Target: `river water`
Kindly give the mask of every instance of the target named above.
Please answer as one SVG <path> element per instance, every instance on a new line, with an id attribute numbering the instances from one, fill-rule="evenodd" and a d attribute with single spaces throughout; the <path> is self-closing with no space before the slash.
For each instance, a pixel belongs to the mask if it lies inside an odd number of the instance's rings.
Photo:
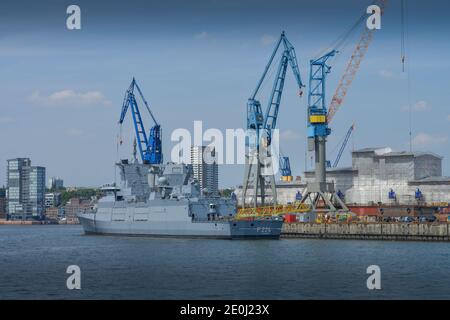
<path id="1" fill-rule="evenodd" d="M 0 299 L 222 299 L 450 299 L 450 243 L 445 243 L 290 239 L 252 241 L 184 239 L 163 239 L 139 237 L 92 236 L 84 235 L 81 226 L 0 226 Z M 78 265 L 81 271 L 81 290 L 68 290 L 66 286 L 67 275 L 66 270 L 69 265 Z M 369 276 L 366 272 L 369 265 L 379 265 L 381 272 L 381 290 L 368 290 L 366 282 Z"/>

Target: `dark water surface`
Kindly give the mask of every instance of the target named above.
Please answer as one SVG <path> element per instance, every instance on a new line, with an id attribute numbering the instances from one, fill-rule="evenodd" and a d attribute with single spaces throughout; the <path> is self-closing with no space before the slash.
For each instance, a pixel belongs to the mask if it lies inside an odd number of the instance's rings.
<path id="1" fill-rule="evenodd" d="M 409 299 L 450 299 L 450 243 L 442 243 L 284 239 L 277 241 L 247 241 L 135 238 L 103 236 L 87 236 L 83 234 L 81 226 L 0 226 L 0 299 L 70 298 L 81 299 L 105 298 L 120 299 L 357 299 L 365 298 L 376 299 L 404 298 Z M 380 265 L 382 291 L 369 291 L 366 285 L 367 275 L 366 270 L 369 265 Z M 70 265 L 78 265 L 81 269 L 81 290 L 68 290 L 66 286 L 66 268 Z"/>

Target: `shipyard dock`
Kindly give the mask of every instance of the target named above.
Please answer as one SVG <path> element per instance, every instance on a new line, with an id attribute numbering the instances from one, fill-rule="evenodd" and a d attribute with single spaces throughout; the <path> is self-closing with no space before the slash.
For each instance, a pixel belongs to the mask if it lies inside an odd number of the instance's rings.
<path id="1" fill-rule="evenodd" d="M 295 223 L 284 223 L 281 236 L 283 238 L 306 238 L 329 239 L 347 239 L 370 240 L 385 240 L 408 241 L 450 241 L 450 223 L 427 224 L 385 223 L 351 223 L 339 224 Z"/>

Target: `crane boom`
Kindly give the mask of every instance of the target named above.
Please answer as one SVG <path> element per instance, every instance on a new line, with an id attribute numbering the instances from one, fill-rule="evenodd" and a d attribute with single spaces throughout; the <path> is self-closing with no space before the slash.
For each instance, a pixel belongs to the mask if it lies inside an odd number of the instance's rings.
<path id="1" fill-rule="evenodd" d="M 362 61 L 368 50 L 369 45 L 372 41 L 374 32 L 377 29 L 368 29 L 366 26 L 353 52 L 349 62 L 344 73 L 341 78 L 329 106 L 327 119 L 329 123 L 330 123 L 341 106 L 354 79 Z M 381 10 L 381 14 L 383 14 L 385 6 L 386 6 L 387 0 L 380 0 L 378 4 Z"/>
<path id="2" fill-rule="evenodd" d="M 266 110 L 263 127 L 267 130 L 271 130 L 275 129 L 280 104 L 282 95 L 287 68 L 288 62 L 288 56 L 284 53 L 282 57 L 279 65 L 277 74 L 271 93 L 268 106 Z"/>
<path id="3" fill-rule="evenodd" d="M 368 49 L 369 45 L 372 40 L 373 36 L 373 30 L 365 29 L 353 53 L 345 71 L 341 79 L 340 80 L 330 104 L 328 114 L 328 122 L 331 122 L 339 108 L 342 104 L 348 91 L 348 90 L 354 79 L 362 61 Z"/>
<path id="4" fill-rule="evenodd" d="M 354 129 L 354 124 L 352 124 L 352 125 L 347 132 L 343 142 L 340 148 L 337 156 L 333 164 L 333 168 L 336 168 L 339 163 L 340 160 L 345 149 L 349 139 Z"/>
<path id="5" fill-rule="evenodd" d="M 275 57 L 282 42 L 283 43 L 284 49 L 287 54 L 288 59 L 292 69 L 297 83 L 300 90 L 299 94 L 302 95 L 302 90 L 301 90 L 304 86 L 302 82 L 295 51 L 295 49 L 289 41 L 286 36 L 284 31 L 283 31 L 271 55 L 262 75 L 259 80 L 256 87 L 251 96 L 248 100 L 254 100 L 256 97 Z"/>

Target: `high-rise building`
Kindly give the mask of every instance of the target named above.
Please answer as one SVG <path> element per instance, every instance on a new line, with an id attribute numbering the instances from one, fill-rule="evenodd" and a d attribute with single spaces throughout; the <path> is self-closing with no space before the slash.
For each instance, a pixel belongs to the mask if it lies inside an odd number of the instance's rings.
<path id="1" fill-rule="evenodd" d="M 64 183 L 63 179 L 62 179 L 58 177 L 50 177 L 52 178 L 48 179 L 48 188 L 52 190 L 56 190 L 61 189 L 64 187 Z"/>
<path id="2" fill-rule="evenodd" d="M 0 188 L 0 219 L 5 219 L 6 217 L 6 192 L 5 188 Z"/>
<path id="3" fill-rule="evenodd" d="M 206 193 L 214 195 L 218 195 L 218 171 L 217 156 L 215 150 L 204 146 L 191 146 L 191 163 L 193 171 L 193 175 L 195 179 L 199 182 L 201 190 Z"/>
<path id="4" fill-rule="evenodd" d="M 45 197 L 45 168 L 38 166 L 31 166 L 31 160 L 28 158 L 16 158 L 7 161 L 7 188 L 6 192 L 7 196 L 7 212 L 9 219 L 16 220 L 25 220 L 42 217 L 45 211 L 44 201 Z"/>

